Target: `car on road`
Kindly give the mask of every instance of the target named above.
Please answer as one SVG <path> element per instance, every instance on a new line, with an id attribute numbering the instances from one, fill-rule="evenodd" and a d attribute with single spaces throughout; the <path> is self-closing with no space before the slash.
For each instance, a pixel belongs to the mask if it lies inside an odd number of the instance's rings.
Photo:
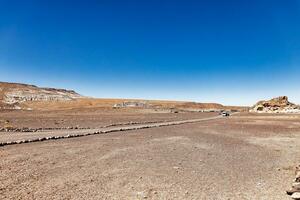
<path id="1" fill-rule="evenodd" d="M 231 115 L 227 112 L 223 112 L 220 114 L 224 117 L 227 117 Z"/>

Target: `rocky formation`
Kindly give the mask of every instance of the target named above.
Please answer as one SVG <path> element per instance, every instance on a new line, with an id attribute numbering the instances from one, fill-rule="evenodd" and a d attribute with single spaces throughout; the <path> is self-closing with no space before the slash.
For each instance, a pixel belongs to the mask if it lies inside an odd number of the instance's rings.
<path id="1" fill-rule="evenodd" d="M 267 113 L 300 113 L 300 106 L 292 103 L 288 101 L 288 97 L 286 96 L 282 96 L 280 97 L 274 98 L 270 100 L 266 101 L 260 101 L 256 104 L 250 109 L 250 112 Z"/>
<path id="2" fill-rule="evenodd" d="M 50 88 L 40 88 L 36 86 L 32 85 L 13 83 L 0 82 L 0 108 L 5 109 L 20 109 L 22 108 L 21 104 L 24 102 L 41 101 L 68 101 L 73 100 L 78 98 L 82 98 L 83 97 L 75 92 L 76 91 L 70 90 Z"/>

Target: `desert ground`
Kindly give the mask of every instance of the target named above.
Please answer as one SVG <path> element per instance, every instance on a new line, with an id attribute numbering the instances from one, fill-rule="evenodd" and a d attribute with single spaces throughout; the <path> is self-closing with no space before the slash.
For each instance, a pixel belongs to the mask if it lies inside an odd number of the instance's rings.
<path id="1" fill-rule="evenodd" d="M 168 113 L 129 109 L 104 111 L 100 109 L 88 109 L 79 112 L 75 110 L 63 111 L 11 111 L 1 112 L 0 117 L 1 122 L 7 121 L 15 127 L 45 128 L 35 132 L 0 132 L 0 140 L 14 140 L 30 137 L 40 137 L 40 135 L 53 135 L 70 134 L 68 132 L 93 133 L 97 130 L 127 127 L 128 131 L 117 131 L 79 137 L 40 141 L 30 143 L 9 145 L 0 147 L 0 199 L 181 199 L 275 199 L 282 200 L 291 198 L 284 193 L 290 186 L 294 173 L 294 167 L 299 164 L 300 156 L 300 115 L 284 114 L 260 114 L 238 113 L 229 117 L 219 117 L 217 113 L 200 113 L 196 112 Z M 192 119 L 199 119 L 199 121 L 145 128 L 148 124 L 177 122 Z M 135 126 L 142 126 L 141 129 L 131 130 Z M 66 127 L 78 127 L 78 129 L 66 129 Z M 46 130 L 51 127 L 56 129 Z"/>
<path id="2" fill-rule="evenodd" d="M 97 108 L 99 109 L 92 108 L 84 109 L 44 111 L 23 111 L 19 110 L 11 111 L 4 111 L 0 112 L 0 127 L 4 127 L 6 121 L 9 121 L 8 125 L 15 128 L 34 128 L 36 129 L 41 128 L 45 129 L 50 128 L 98 128 L 114 124 L 116 125 L 121 123 L 138 122 L 147 122 L 170 121 L 190 119 L 195 119 L 203 117 L 207 117 L 215 115 L 214 113 L 185 112 L 175 113 L 171 113 L 167 110 L 162 110 L 156 111 L 152 109 L 147 110 L 145 109 L 107 109 Z"/>

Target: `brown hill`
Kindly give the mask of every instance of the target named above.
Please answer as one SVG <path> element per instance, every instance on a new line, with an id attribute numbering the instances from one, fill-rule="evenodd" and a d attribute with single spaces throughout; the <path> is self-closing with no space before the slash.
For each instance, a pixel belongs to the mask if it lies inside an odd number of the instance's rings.
<path id="1" fill-rule="evenodd" d="M 112 109 L 117 107 L 128 106 L 130 108 L 158 109 L 181 110 L 191 111 L 210 110 L 221 110 L 228 109 L 243 110 L 246 108 L 240 107 L 227 107 L 217 103 L 202 103 L 178 101 L 150 100 L 124 99 L 107 99 L 87 98 L 80 95 L 72 90 L 49 88 L 43 88 L 32 85 L 16 83 L 12 83 L 0 82 L 0 109 L 22 109 L 45 110 L 53 110 L 76 109 L 92 109 L 96 108 L 103 109 Z M 120 105 L 122 106 L 115 106 Z"/>
<path id="2" fill-rule="evenodd" d="M 180 110 L 188 110 L 192 111 L 203 110 L 215 109 L 220 110 L 225 108 L 221 104 L 211 103 L 199 103 L 189 102 L 175 101 L 153 100 L 129 99 L 111 99 L 89 98 L 81 98 L 73 101 L 62 101 L 58 102 L 52 101 L 27 102 L 24 102 L 24 105 L 35 110 L 53 110 L 76 109 L 111 109 L 116 108 L 115 104 L 116 105 L 129 105 L 128 107 L 124 106 L 117 107 L 123 109 L 164 109 L 171 110 L 169 109 Z M 138 106 L 132 106 L 136 104 Z"/>
<path id="3" fill-rule="evenodd" d="M 77 99 L 83 97 L 72 90 L 59 89 L 51 88 L 41 88 L 34 85 L 15 83 L 0 82 L 0 107 L 6 109 L 19 109 L 24 108 L 24 103 L 29 102 L 52 101 L 68 101 Z"/>

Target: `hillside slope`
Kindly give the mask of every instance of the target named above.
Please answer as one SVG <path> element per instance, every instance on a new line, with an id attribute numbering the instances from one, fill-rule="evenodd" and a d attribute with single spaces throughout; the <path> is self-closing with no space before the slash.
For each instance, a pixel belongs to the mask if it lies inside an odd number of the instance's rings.
<path id="1" fill-rule="evenodd" d="M 80 110 L 85 109 L 111 109 L 116 108 L 115 105 L 129 105 L 122 108 L 129 109 L 146 109 L 170 111 L 182 110 L 187 111 L 214 110 L 220 110 L 224 109 L 233 110 L 245 110 L 245 107 L 233 107 L 223 106 L 222 104 L 214 103 L 202 103 L 179 101 L 150 100 L 132 99 L 108 99 L 90 98 L 84 97 L 72 90 L 49 88 L 43 88 L 32 85 L 16 83 L 12 83 L 0 82 L 0 109 L 17 110 L 15 109 L 44 110 L 55 110 L 78 109 Z"/>
<path id="2" fill-rule="evenodd" d="M 34 85 L 15 83 L 0 82 L 0 108 L 9 109 L 19 109 L 23 108 L 22 104 L 26 102 L 30 102 L 51 101 L 68 101 L 77 99 L 83 97 L 72 90 L 59 89 L 51 88 L 41 88 Z"/>

